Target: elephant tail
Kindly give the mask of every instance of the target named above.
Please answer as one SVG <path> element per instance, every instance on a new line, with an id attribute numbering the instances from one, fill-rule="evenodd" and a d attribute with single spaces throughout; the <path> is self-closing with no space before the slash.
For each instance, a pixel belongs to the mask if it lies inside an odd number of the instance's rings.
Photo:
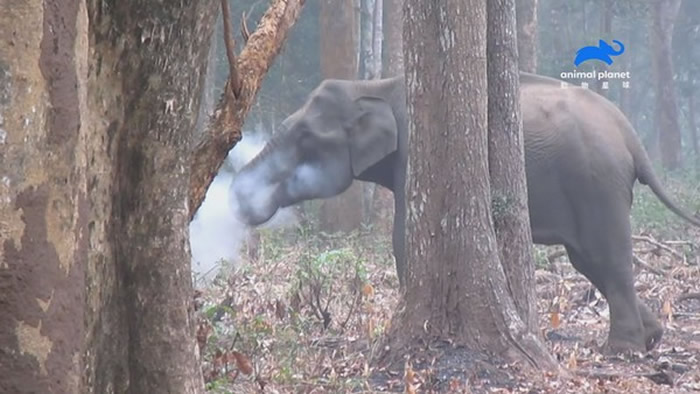
<path id="1" fill-rule="evenodd" d="M 684 211 L 676 205 L 667 193 L 652 168 L 650 160 L 646 152 L 641 146 L 641 142 L 637 141 L 639 145 L 639 149 L 636 151 L 641 154 L 634 156 L 637 177 L 642 184 L 648 185 L 653 192 L 662 203 L 669 209 L 677 215 L 696 226 L 700 227 L 700 219 Z"/>

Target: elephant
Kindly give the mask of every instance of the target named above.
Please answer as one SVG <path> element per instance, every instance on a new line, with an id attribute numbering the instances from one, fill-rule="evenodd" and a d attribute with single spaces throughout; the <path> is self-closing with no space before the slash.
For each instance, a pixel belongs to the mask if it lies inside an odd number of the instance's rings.
<path id="1" fill-rule="evenodd" d="M 648 156 L 629 121 L 614 104 L 592 91 L 547 77 L 523 72 L 520 76 L 520 101 L 523 123 L 528 204 L 533 241 L 538 244 L 564 246 L 574 267 L 588 279 L 609 302 L 610 325 L 605 348 L 613 352 L 651 350 L 659 341 L 664 332 L 655 315 L 638 297 L 635 291 L 630 216 L 635 181 L 648 185 L 654 193 L 671 211 L 699 227 L 700 221 L 677 207 L 668 196 L 654 173 Z M 394 191 L 395 212 L 392 242 L 399 281 L 403 284 L 405 261 L 404 245 L 406 208 L 405 190 L 408 148 L 408 123 L 404 76 L 370 81 L 326 80 L 313 90 L 304 105 L 281 123 L 280 129 L 254 159 L 242 168 L 230 185 L 231 205 L 242 221 L 254 226 L 268 221 L 277 210 L 305 200 L 327 198 L 345 191 L 355 179 L 376 183 Z"/>
<path id="2" fill-rule="evenodd" d="M 617 56 L 623 53 L 625 49 L 624 45 L 619 40 L 613 40 L 613 42 L 619 46 L 619 50 L 615 51 L 613 47 L 603 40 L 599 40 L 599 47 L 591 46 L 582 47 L 578 50 L 573 64 L 578 67 L 581 63 L 593 59 L 601 60 L 610 66 L 613 62 L 611 56 Z"/>

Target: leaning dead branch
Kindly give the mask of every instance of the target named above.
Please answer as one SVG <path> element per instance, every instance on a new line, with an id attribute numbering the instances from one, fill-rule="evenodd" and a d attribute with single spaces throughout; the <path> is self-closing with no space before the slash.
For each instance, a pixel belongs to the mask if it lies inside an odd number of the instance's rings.
<path id="1" fill-rule="evenodd" d="M 241 130 L 245 116 L 251 107 L 265 75 L 282 46 L 290 29 L 296 21 L 305 0 L 272 0 L 267 10 L 236 60 L 236 68 L 240 84 L 238 95 L 224 94 L 221 98 L 213 115 L 208 129 L 194 148 L 189 198 L 190 218 L 192 218 L 201 204 L 208 188 L 229 151 L 241 138 Z M 229 80 L 224 91 L 231 89 Z"/>

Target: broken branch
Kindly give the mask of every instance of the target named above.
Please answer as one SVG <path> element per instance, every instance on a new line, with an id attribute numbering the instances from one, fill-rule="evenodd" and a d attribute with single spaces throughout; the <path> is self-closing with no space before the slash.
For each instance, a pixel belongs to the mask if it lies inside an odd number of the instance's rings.
<path id="1" fill-rule="evenodd" d="M 245 44 L 248 41 L 250 34 L 249 30 L 247 26 L 247 17 L 245 12 L 242 13 L 241 24 L 241 35 Z"/>
<path id="2" fill-rule="evenodd" d="M 645 269 L 652 273 L 653 273 L 659 276 L 667 276 L 664 272 L 660 270 L 655 268 L 642 259 L 635 255 L 633 255 L 633 259 L 634 263 L 640 267 Z"/>
<path id="3" fill-rule="evenodd" d="M 207 190 L 228 153 L 241 138 L 241 129 L 245 116 L 252 105 L 265 75 L 279 52 L 291 28 L 299 16 L 304 0 L 272 0 L 268 8 L 237 59 L 237 74 L 246 78 L 240 81 L 240 89 L 238 97 L 228 94 L 223 94 L 212 117 L 210 125 L 194 148 L 191 174 L 189 199 L 190 219 L 192 219 L 203 200 Z"/>
<path id="4" fill-rule="evenodd" d="M 642 236 L 632 235 L 632 239 L 636 241 L 642 241 L 653 245 L 660 249 L 665 250 L 682 260 L 684 260 L 684 256 L 675 250 L 668 246 L 648 236 Z"/>
<path id="5" fill-rule="evenodd" d="M 235 54 L 235 43 L 232 34 L 230 11 L 228 0 L 221 0 L 222 13 L 223 23 L 224 39 L 230 72 L 229 77 L 230 83 L 228 84 L 229 90 L 236 99 L 240 94 L 240 82 Z"/>

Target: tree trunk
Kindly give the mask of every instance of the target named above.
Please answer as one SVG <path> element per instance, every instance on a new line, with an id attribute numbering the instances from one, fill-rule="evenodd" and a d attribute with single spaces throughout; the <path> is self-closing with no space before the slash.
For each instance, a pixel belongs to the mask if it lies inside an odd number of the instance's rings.
<path id="1" fill-rule="evenodd" d="M 518 68 L 518 43 L 514 34 L 516 21 L 514 0 L 493 0 L 488 3 L 488 29 L 487 33 L 488 73 L 488 114 L 489 148 L 488 153 L 491 188 L 492 212 L 496 237 L 500 252 L 500 260 L 503 265 L 510 292 L 521 319 L 525 322 L 528 333 L 534 337 L 538 331 L 532 243 L 528 207 L 522 122 L 520 110 L 520 94 Z"/>
<path id="2" fill-rule="evenodd" d="M 196 121 L 206 67 L 210 39 L 218 3 L 187 1 L 164 4 L 153 2 L 132 3 L 113 8 L 90 8 L 91 40 L 95 48 L 90 96 L 97 104 L 96 113 L 106 112 L 95 129 L 106 146 L 95 143 L 92 154 L 105 161 L 111 183 L 104 183 L 101 195 L 111 196 L 111 201 L 103 206 L 110 211 L 95 213 L 108 221 L 105 237 L 112 247 L 115 278 L 108 282 L 123 304 L 113 304 L 96 290 L 92 302 L 107 304 L 98 309 L 117 308 L 120 312 L 102 310 L 101 314 L 119 317 L 120 322 L 92 321 L 94 345 L 107 347 L 85 354 L 96 365 L 89 375 L 98 382 L 94 392 L 104 392 L 112 385 L 133 393 L 164 392 L 196 393 L 204 391 L 191 314 L 192 291 L 188 237 L 189 210 L 187 206 L 191 164 L 190 159 L 192 135 Z M 124 325 L 119 331 L 127 340 L 118 340 L 126 349 L 113 348 L 106 339 L 100 337 L 110 325 Z M 100 370 L 109 360 L 112 351 L 127 359 L 124 370 Z M 109 125 L 105 130 L 100 127 L 103 121 Z M 97 271 L 95 280 L 104 280 Z"/>
<path id="3" fill-rule="evenodd" d="M 537 69 L 538 33 L 537 10 L 538 12 L 538 0 L 517 0 L 516 4 L 517 26 L 517 42 L 519 57 L 519 68 L 524 71 L 532 73 L 536 73 Z"/>
<path id="4" fill-rule="evenodd" d="M 0 21 L 0 192 L 0 393 L 81 393 L 82 355 L 83 346 L 86 286 L 85 279 L 88 251 L 89 212 L 86 185 L 87 164 L 85 148 L 90 118 L 85 97 L 88 48 L 86 37 L 87 19 L 84 6 L 80 0 L 33 2 L 11 0 L 3 3 Z"/>
<path id="5" fill-rule="evenodd" d="M 353 0 L 344 0 L 340 2 L 332 0 L 322 0 L 321 4 L 320 21 L 321 70 L 324 78 L 357 79 L 358 68 L 357 59 L 355 53 L 357 33 Z M 363 190 L 361 182 L 353 182 L 349 189 L 340 195 L 323 201 L 321 205 L 320 220 L 321 229 L 329 234 L 341 231 L 347 232 L 360 228 L 363 220 Z"/>
<path id="6" fill-rule="evenodd" d="M 476 0 L 460 2 L 429 2 L 421 0 L 406 0 L 404 41 L 410 142 L 406 187 L 407 208 L 406 231 L 407 272 L 405 296 L 393 327 L 401 327 L 391 334 L 401 342 L 410 342 L 415 338 L 446 338 L 457 344 L 464 344 L 474 349 L 526 358 L 535 364 L 546 357 L 537 340 L 520 318 L 508 290 L 507 280 L 499 260 L 499 253 L 493 226 L 488 161 L 486 31 L 486 2 Z M 525 342 L 532 343 L 539 353 L 535 353 Z"/>
<path id="7" fill-rule="evenodd" d="M 360 0 L 360 54 L 359 75 L 365 79 L 372 79 L 373 59 L 373 48 L 374 44 L 373 35 L 374 23 L 373 25 L 375 6 L 376 0 Z"/>
<path id="8" fill-rule="evenodd" d="M 384 37 L 384 42 L 383 51 L 386 55 L 383 70 L 384 77 L 390 77 L 403 74 L 404 70 L 403 61 L 403 0 L 384 0 L 384 21 L 383 25 Z"/>
<path id="9" fill-rule="evenodd" d="M 678 116 L 677 100 L 675 92 L 674 75 L 672 60 L 672 34 L 675 20 L 678 13 L 681 0 L 651 0 L 651 26 L 650 37 L 652 53 L 651 57 L 655 92 L 655 126 L 659 151 L 664 168 L 671 170 L 678 168 L 681 164 L 681 137 Z"/>
<path id="10" fill-rule="evenodd" d="M 695 101 L 695 94 L 693 89 L 691 88 L 689 93 L 688 100 L 688 111 L 689 130 L 691 138 L 691 142 L 694 156 L 695 166 L 697 170 L 700 170 L 700 157 L 697 126 L 695 114 L 696 114 Z"/>
<path id="11" fill-rule="evenodd" d="M 606 40 L 612 39 L 611 35 L 612 25 L 613 12 L 612 7 L 612 0 L 603 0 L 600 9 L 600 18 L 601 16 L 600 25 L 601 37 Z M 595 91 L 599 94 L 607 97 L 607 93 L 609 92 L 609 88 L 605 89 L 602 87 L 609 84 L 608 78 L 602 78 L 600 79 L 596 79 L 595 85 Z"/>

